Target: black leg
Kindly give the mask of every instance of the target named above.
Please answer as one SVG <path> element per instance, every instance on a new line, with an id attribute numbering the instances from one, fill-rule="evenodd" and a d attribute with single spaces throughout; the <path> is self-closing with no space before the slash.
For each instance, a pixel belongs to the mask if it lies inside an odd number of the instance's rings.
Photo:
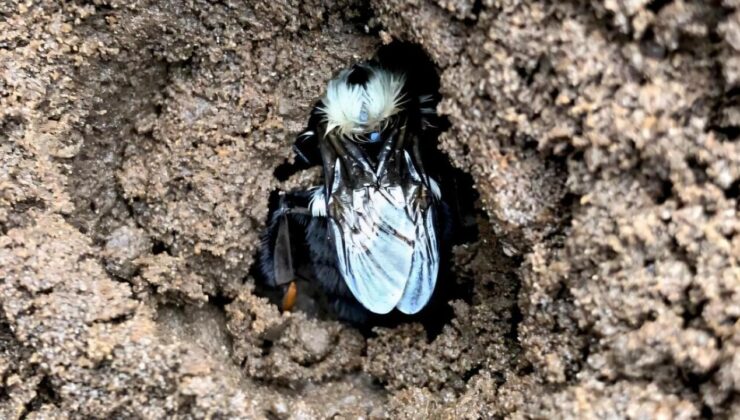
<path id="1" fill-rule="evenodd" d="M 271 214 L 268 226 L 261 240 L 260 259 L 260 269 L 268 285 L 275 287 L 283 285 L 295 280 L 295 270 L 301 262 L 301 246 L 305 247 L 305 228 L 310 217 L 308 210 L 308 205 L 311 193 L 303 191 L 284 193 L 280 198 L 278 208 Z"/>

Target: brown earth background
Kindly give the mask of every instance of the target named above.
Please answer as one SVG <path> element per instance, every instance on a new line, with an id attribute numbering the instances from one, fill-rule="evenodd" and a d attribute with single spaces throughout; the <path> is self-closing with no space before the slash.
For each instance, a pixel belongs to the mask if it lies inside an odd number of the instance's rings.
<path id="1" fill-rule="evenodd" d="M 235 1 L 173 0 L 1 1 L 0 10 L 0 418 L 397 418 L 740 418 L 740 224 L 737 213 L 740 185 L 740 0 L 679 0 L 523 1 L 513 0 Z M 456 166 L 470 173 L 480 194 L 479 241 L 455 250 L 456 282 L 471 289 L 471 301 L 453 301 L 455 316 L 431 343 L 417 323 L 381 330 L 370 340 L 346 325 L 299 311 L 285 314 L 258 293 L 249 272 L 266 218 L 269 192 L 311 183 L 315 170 L 278 182 L 272 172 L 291 155 L 290 146 L 330 77 L 343 67 L 367 58 L 391 38 L 419 44 L 439 69 L 443 99 L 438 108 L 452 123 L 439 142 Z"/>

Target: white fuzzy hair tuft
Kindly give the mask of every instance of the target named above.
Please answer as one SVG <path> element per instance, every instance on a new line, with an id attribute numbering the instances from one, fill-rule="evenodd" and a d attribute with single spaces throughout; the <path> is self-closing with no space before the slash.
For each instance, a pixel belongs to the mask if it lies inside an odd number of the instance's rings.
<path id="1" fill-rule="evenodd" d="M 323 185 L 318 187 L 314 187 L 313 191 L 311 192 L 311 196 L 309 204 L 309 210 L 312 216 L 317 217 L 327 217 L 327 210 L 326 199 Z"/>
<path id="2" fill-rule="evenodd" d="M 352 70 L 345 70 L 336 78 L 329 82 L 326 94 L 322 100 L 323 104 L 319 109 L 323 112 L 327 123 L 327 134 L 335 129 L 339 134 L 357 141 L 363 141 L 363 135 L 370 132 L 382 130 L 387 122 L 388 118 L 399 112 L 404 100 L 402 91 L 405 81 L 405 77 L 380 68 L 366 66 L 370 78 L 365 85 L 350 85 L 347 81 Z"/>

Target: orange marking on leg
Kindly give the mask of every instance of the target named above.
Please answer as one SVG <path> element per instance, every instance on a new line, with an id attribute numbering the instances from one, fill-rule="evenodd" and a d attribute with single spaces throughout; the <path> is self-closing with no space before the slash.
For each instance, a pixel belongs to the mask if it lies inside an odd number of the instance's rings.
<path id="1" fill-rule="evenodd" d="M 295 281 L 291 281 L 289 285 L 287 290 L 284 295 L 282 302 L 282 307 L 283 311 L 291 311 L 296 302 L 297 292 L 297 286 Z"/>

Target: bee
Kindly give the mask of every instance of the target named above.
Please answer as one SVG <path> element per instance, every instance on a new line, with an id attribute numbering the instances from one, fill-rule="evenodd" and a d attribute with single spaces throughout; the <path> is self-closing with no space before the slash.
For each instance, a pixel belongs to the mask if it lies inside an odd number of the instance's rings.
<path id="1" fill-rule="evenodd" d="M 309 189 L 282 193 L 276 210 L 271 215 L 262 244 L 260 268 L 266 281 L 273 286 L 290 285 L 283 300 L 284 310 L 292 307 L 295 301 L 295 278 L 302 278 L 318 284 L 341 319 L 362 324 L 370 317 L 388 314 L 395 310 L 406 315 L 417 314 L 427 306 L 437 286 L 441 262 L 450 247 L 448 243 L 452 227 L 450 212 L 438 180 L 426 166 L 425 149 L 432 147 L 436 129 L 435 94 L 421 92 L 405 72 L 390 70 L 374 59 L 345 69 L 329 82 L 325 94 L 312 110 L 307 129 L 298 136 L 293 148 L 298 166 L 323 165 L 322 184 Z"/>

